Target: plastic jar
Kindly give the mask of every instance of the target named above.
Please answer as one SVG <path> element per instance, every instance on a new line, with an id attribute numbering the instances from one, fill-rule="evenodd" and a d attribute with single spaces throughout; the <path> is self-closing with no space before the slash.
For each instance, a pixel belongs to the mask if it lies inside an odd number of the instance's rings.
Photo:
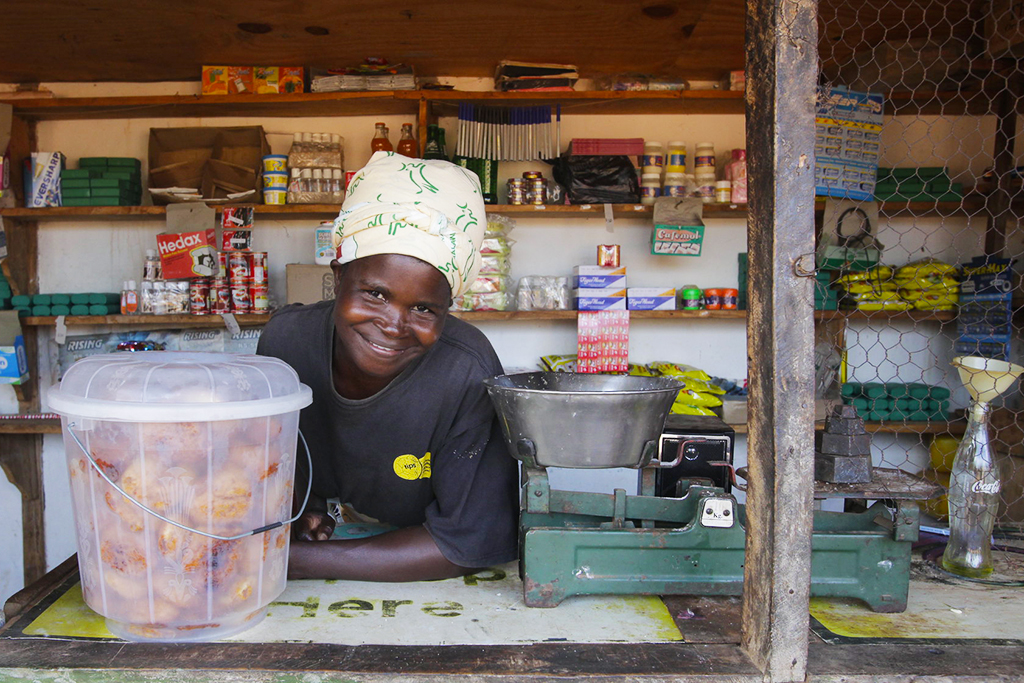
<path id="1" fill-rule="evenodd" d="M 722 308 L 723 298 L 723 290 L 715 288 L 712 288 L 703 290 L 704 306 L 706 310 L 718 310 Z"/>
<path id="2" fill-rule="evenodd" d="M 685 142 L 679 141 L 672 141 L 668 143 L 668 148 L 666 162 L 666 173 L 685 173 L 687 164 L 687 152 Z"/>
<path id="3" fill-rule="evenodd" d="M 702 199 L 704 203 L 712 203 L 714 198 L 716 179 L 714 174 L 698 173 L 695 180 L 697 188 L 696 195 Z"/>
<path id="4" fill-rule="evenodd" d="M 275 190 L 287 190 L 288 182 L 288 174 L 285 172 L 268 172 L 263 174 L 263 181 L 264 189 Z"/>
<path id="5" fill-rule="evenodd" d="M 715 184 L 714 194 L 715 202 L 720 203 L 730 203 L 732 191 L 731 182 L 727 180 L 717 181 Z"/>
<path id="6" fill-rule="evenodd" d="M 660 173 L 642 173 L 640 189 L 640 202 L 647 205 L 654 204 L 656 198 L 661 195 L 661 177 Z"/>
<path id="7" fill-rule="evenodd" d="M 667 172 L 664 179 L 662 195 L 672 197 L 686 197 L 686 192 L 685 177 L 683 173 L 679 173 Z"/>
<path id="8" fill-rule="evenodd" d="M 686 285 L 678 290 L 678 299 L 679 309 L 684 310 L 700 310 L 702 294 L 700 289 L 695 285 Z"/>
<path id="9" fill-rule="evenodd" d="M 715 153 L 713 143 L 707 142 L 703 142 L 696 145 L 695 156 L 695 172 L 699 175 L 702 171 L 715 173 Z"/>
<path id="10" fill-rule="evenodd" d="M 323 265 L 330 265 L 332 261 L 336 258 L 336 254 L 333 243 L 334 227 L 333 220 L 321 222 L 314 232 L 314 260 L 316 264 Z"/>
<path id="11" fill-rule="evenodd" d="M 641 159 L 641 167 L 644 174 L 655 173 L 660 174 L 664 166 L 664 149 L 662 143 L 658 142 L 645 142 L 644 153 Z"/>
<path id="12" fill-rule="evenodd" d="M 727 288 L 721 290 L 722 294 L 722 299 L 721 306 L 723 310 L 735 310 L 738 306 L 738 289 Z"/>

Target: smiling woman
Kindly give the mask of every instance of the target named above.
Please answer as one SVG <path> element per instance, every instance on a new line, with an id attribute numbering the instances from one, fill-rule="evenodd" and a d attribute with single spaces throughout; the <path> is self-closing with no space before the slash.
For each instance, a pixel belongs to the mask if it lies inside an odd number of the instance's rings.
<path id="1" fill-rule="evenodd" d="M 477 274 L 485 213 L 477 179 L 472 174 L 447 162 L 411 160 L 380 152 L 354 178 L 345 204 L 335 224 L 335 301 L 286 307 L 273 316 L 261 336 L 258 352 L 287 361 L 313 391 L 313 404 L 301 413 L 300 427 L 311 449 L 313 501 L 294 527 L 289 573 L 292 578 L 334 578 L 393 581 L 441 578 L 466 574 L 473 569 L 516 558 L 517 480 L 515 461 L 506 452 L 497 421 L 482 381 L 503 371 L 487 339 L 471 325 L 446 315 L 451 301 Z M 390 531 L 367 539 L 338 538 L 334 528 L 343 522 L 378 523 Z"/>

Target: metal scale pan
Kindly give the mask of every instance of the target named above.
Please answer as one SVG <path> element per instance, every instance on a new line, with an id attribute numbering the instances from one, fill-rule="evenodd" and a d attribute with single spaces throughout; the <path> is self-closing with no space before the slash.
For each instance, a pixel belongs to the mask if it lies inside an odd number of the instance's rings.
<path id="1" fill-rule="evenodd" d="M 524 475 L 520 522 L 520 572 L 523 578 L 525 603 L 532 607 L 554 607 L 568 596 L 593 594 L 706 595 L 738 595 L 742 593 L 746 512 L 729 493 L 702 480 L 692 480 L 678 499 L 654 496 L 655 468 L 675 466 L 654 459 L 667 414 L 680 386 L 674 379 L 536 372 L 498 377 L 484 381 L 499 417 L 510 454 L 522 462 Z M 863 513 L 815 512 L 812 542 L 812 595 L 859 598 L 875 611 L 896 612 L 905 610 L 909 585 L 910 543 L 918 537 L 917 506 L 901 506 L 897 514 L 881 501 Z M 578 468 L 629 467 L 641 469 L 640 495 L 628 495 L 620 488 L 612 494 L 551 490 L 546 467 Z"/>

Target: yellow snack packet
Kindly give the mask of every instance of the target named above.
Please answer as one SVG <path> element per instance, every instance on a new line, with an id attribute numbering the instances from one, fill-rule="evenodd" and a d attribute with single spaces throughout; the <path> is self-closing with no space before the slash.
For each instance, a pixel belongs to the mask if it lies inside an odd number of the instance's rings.
<path id="1" fill-rule="evenodd" d="M 683 389 L 678 394 L 674 402 L 707 407 L 716 407 L 722 405 L 722 401 L 718 397 L 713 395 L 690 390 Z"/>
<path id="2" fill-rule="evenodd" d="M 663 375 L 674 377 L 687 377 L 707 383 L 711 382 L 711 377 L 704 371 L 689 365 L 660 361 L 649 364 L 648 368 Z"/>
<path id="3" fill-rule="evenodd" d="M 693 405 L 678 403 L 674 403 L 670 410 L 671 414 L 697 415 L 708 416 L 713 416 L 716 414 L 713 411 L 707 408 Z"/>

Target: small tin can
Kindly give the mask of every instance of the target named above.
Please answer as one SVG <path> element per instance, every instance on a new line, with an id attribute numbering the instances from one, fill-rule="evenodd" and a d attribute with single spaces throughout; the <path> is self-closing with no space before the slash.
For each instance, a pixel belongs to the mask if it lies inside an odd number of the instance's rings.
<path id="1" fill-rule="evenodd" d="M 699 310 L 701 303 L 701 289 L 692 286 L 682 288 L 679 293 L 679 308 L 683 310 Z"/>
<path id="2" fill-rule="evenodd" d="M 252 277 L 249 255 L 244 252 L 231 252 L 228 258 L 228 266 L 230 279 L 235 282 Z"/>
<path id="3" fill-rule="evenodd" d="M 620 245 L 616 244 L 610 245 L 598 245 L 597 250 L 597 265 L 604 267 L 614 267 L 616 268 L 620 266 Z"/>
<path id="4" fill-rule="evenodd" d="M 722 289 L 712 288 L 703 290 L 704 302 L 704 308 L 708 310 L 718 310 L 722 308 Z"/>
<path id="5" fill-rule="evenodd" d="M 228 253 L 224 251 L 217 251 L 218 263 L 218 267 L 219 271 L 215 278 L 228 278 Z"/>
<path id="6" fill-rule="evenodd" d="M 525 181 L 520 178 L 510 178 L 507 182 L 508 200 L 509 204 L 516 205 L 521 205 L 525 203 L 526 197 Z"/>
<path id="7" fill-rule="evenodd" d="M 529 188 L 527 192 L 527 202 L 534 205 L 541 205 L 546 203 L 547 198 L 546 185 L 546 180 L 542 178 L 538 178 L 529 181 Z"/>
<path id="8" fill-rule="evenodd" d="M 738 306 L 738 289 L 722 289 L 722 310 L 735 310 Z"/>
<path id="9" fill-rule="evenodd" d="M 264 314 L 269 313 L 269 288 L 267 284 L 259 284 L 254 282 L 250 290 L 251 308 L 253 314 Z"/>
<path id="10" fill-rule="evenodd" d="M 250 256 L 251 264 L 251 276 L 254 285 L 266 285 L 268 281 L 267 258 L 269 253 L 265 252 L 252 252 Z"/>
<path id="11" fill-rule="evenodd" d="M 212 281 L 210 291 L 211 312 L 215 314 L 226 314 L 231 312 L 231 291 L 229 281 L 225 278 L 217 278 Z"/>
<path id="12" fill-rule="evenodd" d="M 206 278 L 195 278 L 190 281 L 189 290 L 190 312 L 193 315 L 207 315 L 211 312 L 209 303 L 210 291 L 210 280 Z"/>
<path id="13" fill-rule="evenodd" d="M 543 174 L 539 171 L 525 171 L 522 175 L 523 179 L 528 182 L 539 179 L 543 179 Z"/>
<path id="14" fill-rule="evenodd" d="M 230 287 L 231 299 L 231 307 L 233 312 L 241 314 L 245 314 L 250 312 L 252 307 L 251 294 L 251 282 L 247 281 L 239 282 L 232 282 Z"/>

